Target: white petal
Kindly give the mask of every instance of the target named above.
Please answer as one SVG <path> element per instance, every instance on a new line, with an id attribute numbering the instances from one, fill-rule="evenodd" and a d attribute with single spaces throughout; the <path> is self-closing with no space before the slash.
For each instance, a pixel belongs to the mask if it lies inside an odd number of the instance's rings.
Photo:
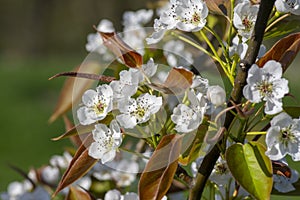
<path id="1" fill-rule="evenodd" d="M 293 123 L 292 117 L 287 114 L 288 113 L 283 112 L 273 118 L 271 121 L 271 125 L 272 127 L 275 126 L 279 126 L 280 128 L 284 128 L 289 126 L 289 125 Z"/>
<path id="2" fill-rule="evenodd" d="M 117 115 L 116 118 L 119 123 L 122 127 L 131 129 L 135 127 L 137 124 L 137 120 L 133 117 L 128 114 L 119 114 L 121 115 Z"/>
<path id="3" fill-rule="evenodd" d="M 96 123 L 95 128 L 92 132 L 93 136 L 93 139 L 96 141 L 100 141 L 104 138 L 108 137 L 108 135 L 107 135 L 109 131 L 109 130 L 105 124 L 97 124 Z"/>
<path id="4" fill-rule="evenodd" d="M 106 164 L 104 163 L 109 162 L 111 161 L 115 158 L 116 154 L 116 151 L 115 150 L 111 150 L 109 151 L 104 153 L 101 159 L 102 164 Z"/>
<path id="5" fill-rule="evenodd" d="M 272 80 L 280 79 L 282 76 L 282 68 L 280 63 L 273 60 L 271 60 L 266 63 L 265 64 L 262 69 L 263 69 L 264 72 L 270 75 L 271 75 L 272 79 L 269 80 L 273 81 Z"/>
<path id="6" fill-rule="evenodd" d="M 282 105 L 282 104 L 281 100 L 273 99 L 271 100 L 273 101 L 268 101 L 266 102 L 266 106 L 264 110 L 265 113 L 269 115 L 273 115 L 278 113 L 282 111 L 283 110 Z"/>
<path id="7" fill-rule="evenodd" d="M 98 144 L 100 143 L 94 142 L 90 145 L 88 152 L 89 156 L 90 156 L 96 159 L 100 159 L 102 158 L 104 153 L 105 153 L 106 149 L 105 149 Z"/>
<path id="8" fill-rule="evenodd" d="M 80 123 L 80 124 L 84 125 L 88 125 L 93 123 L 97 121 L 95 118 L 95 116 L 91 113 L 89 108 L 85 107 L 80 107 L 77 111 L 77 117 Z"/>
<path id="9" fill-rule="evenodd" d="M 82 97 L 82 101 L 84 105 L 88 106 L 92 106 L 97 103 L 98 103 L 98 93 L 96 91 L 92 90 L 89 90 L 85 91 L 85 92 Z"/>

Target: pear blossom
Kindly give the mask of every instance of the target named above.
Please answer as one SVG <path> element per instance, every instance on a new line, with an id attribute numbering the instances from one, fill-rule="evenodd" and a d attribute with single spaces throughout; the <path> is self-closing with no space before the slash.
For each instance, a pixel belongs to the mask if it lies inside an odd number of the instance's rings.
<path id="1" fill-rule="evenodd" d="M 122 195 L 119 190 L 114 189 L 113 190 L 109 190 L 105 195 L 104 200 L 139 200 L 139 198 L 137 194 L 133 192 L 127 192 L 126 194 Z"/>
<path id="2" fill-rule="evenodd" d="M 217 106 L 224 105 L 226 101 L 226 95 L 225 90 L 221 87 L 217 85 L 213 86 L 209 86 L 207 90 L 207 97 L 210 102 L 214 105 Z"/>
<path id="3" fill-rule="evenodd" d="M 253 103 L 258 103 L 262 101 L 266 101 L 265 113 L 270 115 L 278 113 L 282 111 L 282 98 L 289 92 L 288 83 L 287 79 L 281 78 L 282 74 L 282 68 L 280 63 L 273 60 L 269 60 L 261 69 L 255 64 L 252 65 L 248 72 L 247 83 L 243 90 L 243 93 L 246 99 Z"/>
<path id="4" fill-rule="evenodd" d="M 50 161 L 49 161 L 52 166 L 55 167 L 62 169 L 66 169 L 70 163 L 72 159 L 72 157 L 69 152 L 65 152 L 64 151 L 63 156 L 57 155 L 53 155 L 50 159 Z"/>
<path id="5" fill-rule="evenodd" d="M 225 160 L 220 157 L 219 157 L 210 176 L 209 179 L 215 183 L 219 186 L 223 186 L 228 185 L 233 177 L 232 176 L 227 165 L 227 164 L 226 160 Z"/>
<path id="6" fill-rule="evenodd" d="M 150 77 L 154 76 L 155 72 L 156 73 L 158 65 L 156 64 L 155 63 L 153 59 L 154 58 L 150 58 L 147 63 L 142 65 L 142 69 L 144 73 L 144 75 L 148 76 L 146 77 Z"/>
<path id="7" fill-rule="evenodd" d="M 244 41 L 248 40 L 244 38 L 241 39 L 241 43 L 238 36 L 235 36 L 232 41 L 232 46 L 229 47 L 229 56 L 232 57 L 233 55 L 237 55 L 241 58 L 239 59 L 244 59 L 245 56 L 248 49 L 248 44 Z M 257 58 L 258 59 L 262 57 L 265 54 L 266 50 L 266 49 L 265 45 L 261 44 Z"/>
<path id="8" fill-rule="evenodd" d="M 114 92 L 113 100 L 118 101 L 124 98 L 130 97 L 137 92 L 138 84 L 143 80 L 143 76 L 140 72 L 140 71 L 136 69 L 131 68 L 128 70 L 123 70 L 119 73 L 120 79 L 117 81 L 112 81 L 110 84 L 111 87 Z"/>
<path id="9" fill-rule="evenodd" d="M 136 175 L 139 171 L 139 167 L 138 163 L 134 161 L 130 161 L 125 159 L 122 159 L 116 166 L 114 171 L 111 172 L 112 178 L 115 180 L 118 187 L 125 187 L 131 185 L 136 179 Z"/>
<path id="10" fill-rule="evenodd" d="M 283 112 L 276 116 L 271 120 L 271 127 L 267 130 L 266 140 L 267 148 L 266 155 L 272 160 L 279 160 L 283 158 L 287 155 L 290 155 L 294 161 L 300 161 L 300 119 L 293 119 L 287 114 Z"/>
<path id="11" fill-rule="evenodd" d="M 171 5 L 167 9 L 162 12 L 159 19 L 154 19 L 154 33 L 150 37 L 146 39 L 148 44 L 153 44 L 158 42 L 162 39 L 164 35 L 167 30 L 178 29 L 183 31 L 194 32 L 201 30 L 205 26 L 206 22 L 206 18 L 208 14 L 208 8 L 203 0 L 188 0 L 184 1 L 180 0 L 170 0 Z"/>
<path id="12" fill-rule="evenodd" d="M 198 127 L 201 123 L 203 119 L 204 113 L 206 109 L 206 105 L 205 101 L 204 96 L 202 93 L 198 93 L 197 96 L 194 92 L 190 91 L 189 90 L 188 95 L 190 103 L 190 107 L 184 104 L 180 104 L 173 109 L 173 113 L 171 116 L 171 120 L 176 124 L 175 129 L 175 130 L 179 132 L 184 133 L 190 132 L 198 128 Z"/>
<path id="13" fill-rule="evenodd" d="M 82 98 L 82 102 L 84 105 L 77 110 L 77 116 L 79 120 L 79 122 L 83 125 L 87 125 L 96 122 L 105 118 L 108 112 L 112 110 L 113 91 L 112 88 L 108 85 L 104 84 L 97 87 L 96 90 L 88 90 L 83 94 Z"/>
<path id="14" fill-rule="evenodd" d="M 208 15 L 208 9 L 204 1 L 200 0 L 188 0 L 186 1 L 181 1 L 183 5 L 178 6 L 176 9 L 176 14 L 177 14 L 179 18 L 179 22 L 177 23 L 177 27 L 179 30 L 196 32 L 200 30 L 205 26 L 206 22 L 206 18 Z"/>
<path id="15" fill-rule="evenodd" d="M 184 67 L 190 66 L 194 62 L 192 57 L 192 53 L 189 53 L 191 52 L 185 50 L 185 46 L 183 42 L 179 40 L 169 40 L 163 47 L 163 52 L 165 56 L 167 59 L 168 64 L 171 66 L 186 66 Z"/>
<path id="16" fill-rule="evenodd" d="M 107 49 L 103 44 L 103 40 L 100 34 L 98 33 L 91 33 L 93 34 L 88 34 L 87 39 L 88 42 L 85 47 L 88 52 L 94 52 L 94 51 L 98 53 L 102 56 L 105 61 L 108 61 L 112 59 L 114 57 L 109 53 L 108 53 Z M 103 32 L 114 32 L 115 30 L 112 22 L 106 19 L 104 19 L 100 21 L 97 27 L 97 30 Z"/>
<path id="17" fill-rule="evenodd" d="M 124 27 L 131 26 L 139 26 L 147 24 L 152 18 L 153 14 L 153 10 L 139 9 L 141 10 L 133 11 L 128 11 L 124 12 L 123 17 L 123 23 Z"/>
<path id="18" fill-rule="evenodd" d="M 206 94 L 209 86 L 209 81 L 206 79 L 198 75 L 194 77 L 193 80 L 191 87 L 195 92 L 195 93 L 199 93 Z"/>
<path id="19" fill-rule="evenodd" d="M 240 3 L 239 3 L 235 6 L 234 11 L 233 23 L 236 28 L 238 31 L 239 35 L 248 39 L 251 35 L 255 24 L 258 12 L 259 6 L 257 5 L 252 5 L 250 1 L 244 1 Z"/>
<path id="20" fill-rule="evenodd" d="M 121 114 L 116 117 L 117 120 L 123 128 L 133 128 L 138 124 L 140 124 L 148 121 L 149 120 L 151 115 L 157 113 L 162 105 L 162 97 L 157 97 L 153 95 L 147 93 L 141 95 L 136 99 L 131 98 L 127 99 L 123 99 L 123 100 L 119 102 L 118 107 L 121 113 Z"/>
<path id="21" fill-rule="evenodd" d="M 58 168 L 57 167 L 47 166 L 46 167 L 42 169 L 41 176 L 42 180 L 47 183 L 51 185 L 52 185 L 56 184 L 59 180 L 60 176 L 60 172 Z"/>
<path id="22" fill-rule="evenodd" d="M 275 6 L 278 11 L 284 13 L 291 13 L 296 15 L 300 15 L 300 0 L 276 0 L 275 2 Z"/>
<path id="23" fill-rule="evenodd" d="M 110 190 L 107 192 L 106 193 L 104 197 L 104 200 L 120 200 L 121 198 L 121 192 L 115 189 L 111 190 Z"/>
<path id="24" fill-rule="evenodd" d="M 101 161 L 104 165 L 104 163 L 112 161 L 116 155 L 117 148 L 121 145 L 122 141 L 122 136 L 120 128 L 116 120 L 112 120 L 109 128 L 104 124 L 97 124 L 95 125 L 95 129 L 92 131 L 94 142 L 90 145 L 88 153 L 90 156 L 96 159 L 101 159 Z"/>
<path id="25" fill-rule="evenodd" d="M 285 193 L 290 192 L 296 190 L 296 189 L 293 185 L 293 183 L 297 182 L 299 178 L 299 174 L 296 170 L 292 169 L 291 170 L 291 177 L 289 178 L 282 175 L 274 174 L 273 175 L 273 183 L 274 181 L 273 187 L 278 191 L 282 193 Z"/>

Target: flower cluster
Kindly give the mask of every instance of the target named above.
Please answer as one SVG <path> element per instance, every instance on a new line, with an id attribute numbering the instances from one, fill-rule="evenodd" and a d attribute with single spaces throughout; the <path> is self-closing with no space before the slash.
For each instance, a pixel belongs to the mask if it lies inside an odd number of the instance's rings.
<path id="1" fill-rule="evenodd" d="M 283 78 L 283 74 L 298 51 L 299 41 L 299 32 L 279 40 L 266 54 L 266 47 L 262 44 L 257 44 L 259 35 L 254 27 L 261 22 L 257 18 L 260 7 L 260 1 L 241 0 L 233 1 L 175 0 L 171 0 L 157 10 L 157 17 L 154 21 L 154 32 L 149 36 L 145 28 L 156 12 L 144 9 L 133 12 L 125 12 L 123 16 L 123 33 L 116 34 L 112 22 L 103 19 L 96 28 L 100 33 L 88 35 L 87 52 L 98 53 L 108 68 L 101 75 L 77 73 L 80 78 L 89 78 L 101 80 L 96 87 L 76 95 L 81 101 L 76 110 L 78 124 L 59 138 L 64 138 L 81 134 L 87 140 L 78 142 L 80 146 L 73 157 L 67 153 L 63 156 L 53 156 L 48 165 L 28 175 L 30 181 L 16 182 L 9 185 L 7 192 L 1 194 L 2 199 L 23 199 L 23 195 L 33 199 L 51 199 L 43 186 L 59 188 L 54 192 L 64 196 L 71 193 L 74 188 L 87 193 L 96 194 L 99 199 L 135 200 L 148 198 L 160 198 L 183 199 L 188 190 L 202 191 L 204 187 L 211 187 L 210 191 L 217 191 L 214 195 L 216 199 L 225 199 L 246 198 L 253 196 L 257 199 L 268 199 L 273 188 L 283 193 L 295 190 L 294 184 L 298 181 L 299 175 L 297 171 L 290 168 L 284 159 L 289 156 L 295 161 L 300 161 L 300 110 L 286 107 L 284 97 L 290 93 L 287 79 Z M 268 37 L 278 36 L 277 30 L 278 22 L 293 14 L 300 15 L 300 0 L 277 0 L 268 19 L 266 31 Z M 211 71 L 212 62 L 216 64 L 226 87 L 221 87 L 216 74 Z M 201 174 L 211 183 L 194 184 L 202 171 L 211 171 L 210 176 Z M 159 51 L 146 45 L 158 43 Z M 72 184 L 72 189 L 63 189 L 65 182 Z M 240 176 L 242 168 L 248 173 L 247 177 Z M 251 186 L 265 184 L 264 189 Z M 196 199 L 192 191 L 190 199 Z M 82 160 L 87 161 L 82 168 Z M 174 189 L 179 194 L 171 194 Z M 247 148 L 254 150 L 243 152 Z M 171 36 L 163 40 L 165 35 Z M 174 177 L 181 181 L 173 181 Z M 193 47 L 192 51 L 186 45 Z M 139 195 L 136 187 L 138 183 Z M 259 140 L 261 136 L 265 141 Z M 77 185 L 86 190 L 81 190 Z"/>
<path id="2" fill-rule="evenodd" d="M 160 18 L 154 21 L 154 28 L 155 32 L 147 39 L 148 44 L 153 44 L 158 42 L 162 39 L 164 35 L 167 30 L 178 29 L 184 31 L 191 32 L 195 32 L 201 30 L 205 26 L 206 22 L 206 18 L 208 15 L 208 9 L 204 1 L 200 0 L 189 0 L 185 1 L 181 0 L 172 0 L 165 10 L 161 12 Z"/>

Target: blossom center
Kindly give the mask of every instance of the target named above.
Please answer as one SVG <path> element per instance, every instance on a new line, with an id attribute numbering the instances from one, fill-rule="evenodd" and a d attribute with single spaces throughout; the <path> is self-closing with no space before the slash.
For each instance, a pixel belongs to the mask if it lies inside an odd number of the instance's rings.
<path id="1" fill-rule="evenodd" d="M 135 116 L 136 120 L 137 118 L 139 122 L 145 115 L 146 111 L 146 109 L 140 106 L 137 106 L 136 110 L 131 113 L 131 115 Z"/>
<path id="2" fill-rule="evenodd" d="M 268 96 L 272 93 L 273 89 L 273 84 L 269 82 L 264 80 L 258 87 L 258 88 L 260 92 L 261 96 L 266 97 L 264 96 Z"/>
<path id="3" fill-rule="evenodd" d="M 215 169 L 216 173 L 221 175 L 226 173 L 227 172 L 227 168 L 225 163 L 220 163 L 222 162 L 218 163 L 217 163 L 215 167 Z"/>
<path id="4" fill-rule="evenodd" d="M 103 114 L 104 111 L 107 106 L 106 104 L 101 101 L 100 101 L 96 104 L 95 104 L 93 108 L 96 114 L 98 115 Z"/>
<path id="5" fill-rule="evenodd" d="M 242 20 L 242 24 L 245 26 L 246 30 L 251 30 L 252 26 L 253 26 L 253 22 L 252 21 L 248 19 L 248 16 L 244 16 L 246 17 Z"/>
<path id="6" fill-rule="evenodd" d="M 281 139 L 284 145 L 287 146 L 289 142 L 294 143 L 296 142 L 296 138 L 294 134 L 292 132 L 290 127 L 286 127 L 286 128 L 281 129 L 280 134 L 281 132 Z"/>

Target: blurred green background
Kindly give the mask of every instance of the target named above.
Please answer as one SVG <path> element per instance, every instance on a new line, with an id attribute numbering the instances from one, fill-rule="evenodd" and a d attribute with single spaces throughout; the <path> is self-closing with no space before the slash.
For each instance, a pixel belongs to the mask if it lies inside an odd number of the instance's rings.
<path id="1" fill-rule="evenodd" d="M 86 37 L 88 33 L 94 32 L 93 25 L 97 25 L 100 19 L 107 18 L 113 21 L 117 30 L 121 30 L 121 23 L 122 15 L 125 10 L 135 10 L 144 7 L 146 1 L 132 0 L 56 0 L 47 1 L 39 0 L 0 0 L 0 7 L 0 89 L 1 93 L 0 104 L 1 108 L 0 115 L 0 191 L 4 191 L 11 181 L 24 179 L 8 167 L 8 163 L 14 165 L 26 171 L 31 167 L 38 167 L 48 163 L 50 157 L 55 154 L 61 154 L 68 141 L 51 142 L 51 138 L 64 132 L 64 124 L 60 118 L 51 125 L 47 122 L 55 106 L 64 78 L 48 81 L 48 78 L 57 73 L 65 71 L 69 71 L 82 62 L 88 53 L 85 51 Z"/>
<path id="2" fill-rule="evenodd" d="M 47 1 L 37 0 L 0 0 L 0 82 L 0 104 L 1 108 L 0 113 L 0 191 L 6 190 L 7 185 L 13 180 L 22 180 L 23 178 L 7 166 L 12 164 L 26 171 L 31 167 L 37 167 L 48 163 L 50 157 L 55 154 L 61 154 L 68 141 L 51 142 L 51 138 L 64 132 L 64 126 L 61 118 L 52 124 L 46 123 L 54 109 L 64 78 L 48 81 L 48 78 L 57 73 L 70 70 L 82 62 L 87 54 L 85 47 L 87 34 L 94 31 L 91 25 L 97 25 L 100 19 L 106 18 L 113 21 L 117 30 L 121 30 L 121 23 L 122 15 L 125 10 L 136 10 L 145 6 L 147 0 L 66 0 L 62 1 L 56 0 Z M 300 61 L 299 55 L 293 65 L 287 72 L 285 77 L 290 78 L 291 88 L 291 93 L 295 95 L 296 99 L 288 99 L 289 104 L 299 105 L 298 95 L 300 91 L 300 83 L 298 69 Z"/>

